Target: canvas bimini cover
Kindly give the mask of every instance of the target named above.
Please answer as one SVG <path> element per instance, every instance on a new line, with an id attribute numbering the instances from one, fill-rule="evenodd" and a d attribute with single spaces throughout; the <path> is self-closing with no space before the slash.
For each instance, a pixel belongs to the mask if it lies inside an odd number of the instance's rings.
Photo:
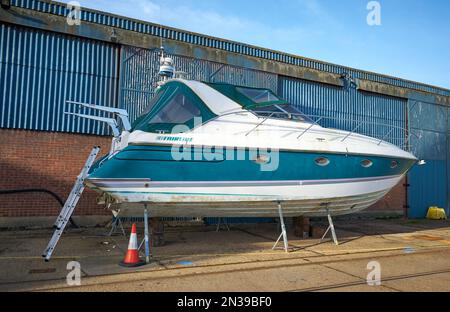
<path id="1" fill-rule="evenodd" d="M 171 133 L 177 125 L 184 125 L 190 129 L 194 127 L 195 122 L 205 123 L 215 117 L 230 113 L 237 113 L 251 110 L 256 116 L 286 119 L 304 122 L 313 122 L 293 105 L 278 97 L 269 89 L 239 86 L 223 83 L 208 83 L 179 79 L 174 79 L 167 82 L 160 87 L 142 115 L 133 123 L 132 130 L 140 130 L 145 132 L 162 133 Z"/>
<path id="2" fill-rule="evenodd" d="M 181 124 L 187 126 L 190 130 L 194 125 L 195 118 L 200 118 L 203 123 L 215 117 L 231 112 L 242 110 L 242 106 L 222 94 L 204 83 L 196 81 L 191 81 L 176 79 L 168 82 L 160 87 L 142 115 L 132 124 L 132 131 L 137 130 L 148 132 L 167 133 L 171 132 L 174 127 Z"/>

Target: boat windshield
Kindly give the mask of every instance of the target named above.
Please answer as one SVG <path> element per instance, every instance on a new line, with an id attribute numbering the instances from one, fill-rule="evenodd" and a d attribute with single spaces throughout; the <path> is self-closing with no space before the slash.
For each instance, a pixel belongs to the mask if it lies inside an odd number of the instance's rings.
<path id="1" fill-rule="evenodd" d="M 287 119 L 304 122 L 313 123 L 315 122 L 299 110 L 290 104 L 286 103 L 284 104 L 275 104 L 263 106 L 255 106 L 246 108 L 257 114 L 257 116 L 274 118 Z"/>
<path id="2" fill-rule="evenodd" d="M 270 102 L 281 101 L 278 97 L 273 94 L 270 90 L 264 89 L 247 88 L 243 87 L 237 87 L 236 90 L 244 95 L 255 103 L 265 103 Z"/>

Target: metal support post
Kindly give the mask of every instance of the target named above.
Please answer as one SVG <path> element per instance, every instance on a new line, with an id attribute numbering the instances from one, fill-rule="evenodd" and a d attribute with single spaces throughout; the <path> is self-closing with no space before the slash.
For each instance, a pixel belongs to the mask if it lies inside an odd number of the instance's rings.
<path id="1" fill-rule="evenodd" d="M 288 251 L 288 242 L 284 220 L 282 212 L 281 202 L 278 202 L 278 210 L 280 221 L 281 229 L 281 233 L 278 238 L 274 245 L 273 244 L 272 251 L 276 247 L 281 238 L 282 237 L 283 237 L 284 247 L 285 252 L 287 253 Z"/>
<path id="2" fill-rule="evenodd" d="M 124 229 L 123 224 L 120 217 L 119 216 L 120 210 L 116 211 L 117 210 L 112 210 L 113 218 L 113 220 L 111 224 L 111 229 L 107 236 L 111 236 L 117 232 L 117 228 L 118 229 L 121 231 L 122 235 L 126 237 L 126 234 Z M 109 208 L 111 204 L 108 204 L 108 210 Z"/>
<path id="3" fill-rule="evenodd" d="M 221 221 L 223 221 L 223 225 L 224 223 L 226 229 L 228 230 L 226 231 L 230 231 L 230 229 L 227 222 L 226 218 L 220 217 L 219 216 L 217 225 L 216 230 L 217 233 L 220 229 Z"/>
<path id="4" fill-rule="evenodd" d="M 339 245 L 336 234 L 333 222 L 329 211 L 328 204 L 326 206 L 327 216 L 329 224 L 328 228 L 327 229 L 321 239 L 322 242 L 323 240 L 329 231 L 331 230 L 332 238 L 335 245 Z"/>
<path id="5" fill-rule="evenodd" d="M 148 213 L 147 204 L 145 204 L 144 215 L 144 222 L 145 230 L 144 234 L 145 244 L 145 250 L 146 262 L 147 264 L 150 263 L 150 255 L 149 236 L 149 232 Z"/>

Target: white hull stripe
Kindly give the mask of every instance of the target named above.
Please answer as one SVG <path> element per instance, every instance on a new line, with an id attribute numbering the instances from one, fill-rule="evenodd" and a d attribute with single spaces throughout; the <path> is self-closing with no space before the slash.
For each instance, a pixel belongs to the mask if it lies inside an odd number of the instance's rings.
<path id="1" fill-rule="evenodd" d="M 151 187 L 230 187 L 237 186 L 235 187 L 244 186 L 284 186 L 307 185 L 316 185 L 341 183 L 364 182 L 378 181 L 400 177 L 400 175 L 394 176 L 387 176 L 358 178 L 336 179 L 304 180 L 280 180 L 246 181 L 152 181 L 148 179 L 86 179 L 86 182 L 97 187 L 108 188 L 128 188 Z"/>

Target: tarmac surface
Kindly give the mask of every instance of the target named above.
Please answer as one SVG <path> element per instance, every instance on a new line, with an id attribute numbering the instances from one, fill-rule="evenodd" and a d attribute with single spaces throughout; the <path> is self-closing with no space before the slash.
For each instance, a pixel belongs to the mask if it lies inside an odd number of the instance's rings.
<path id="1" fill-rule="evenodd" d="M 217 232 L 214 226 L 198 226 L 167 228 L 165 235 L 166 245 L 152 249 L 153 256 L 150 264 L 137 268 L 124 268 L 118 265 L 123 258 L 129 240 L 121 235 L 107 236 L 108 228 L 68 229 L 60 241 L 51 261 L 46 263 L 40 256 L 52 234 L 51 230 L 0 231 L 0 291 L 384 291 L 450 291 L 450 221 L 408 220 L 389 220 L 336 220 L 335 225 L 340 243 L 337 247 L 328 238 L 321 242 L 318 238 L 300 239 L 288 228 L 290 252 L 271 248 L 279 234 L 277 224 L 230 225 L 230 231 L 223 229 Z M 67 275 L 72 271 L 66 267 L 71 260 L 80 263 L 80 285 L 67 285 Z M 380 285 L 368 285 L 367 276 L 372 283 L 377 277 L 373 270 L 380 267 Z M 141 225 L 138 229 L 138 238 L 142 239 L 143 229 Z"/>

